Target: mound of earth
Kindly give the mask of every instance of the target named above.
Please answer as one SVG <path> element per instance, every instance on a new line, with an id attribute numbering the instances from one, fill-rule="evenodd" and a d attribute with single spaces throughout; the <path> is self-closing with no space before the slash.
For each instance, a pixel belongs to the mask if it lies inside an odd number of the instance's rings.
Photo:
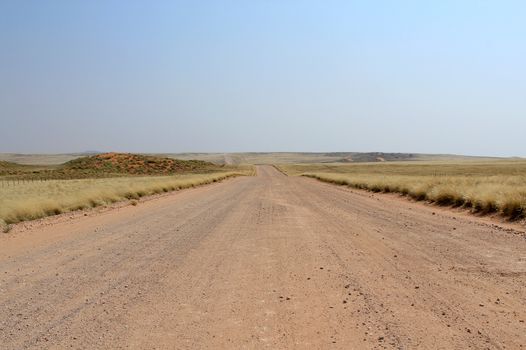
<path id="1" fill-rule="evenodd" d="M 72 171 L 102 173 L 142 175 L 166 175 L 180 173 L 199 171 L 205 171 L 210 169 L 217 168 L 217 166 L 209 162 L 197 160 L 181 160 L 169 158 L 123 153 L 104 153 L 75 159 L 65 163 L 63 167 L 63 171 Z"/>

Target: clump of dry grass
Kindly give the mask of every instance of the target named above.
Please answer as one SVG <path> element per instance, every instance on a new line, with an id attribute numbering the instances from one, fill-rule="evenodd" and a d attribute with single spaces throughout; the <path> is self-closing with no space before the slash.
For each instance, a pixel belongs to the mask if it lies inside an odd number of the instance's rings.
<path id="1" fill-rule="evenodd" d="M 0 230 L 4 233 L 9 233 L 12 228 L 12 226 L 6 223 L 4 220 L 0 219 Z"/>
<path id="2" fill-rule="evenodd" d="M 112 203 L 124 200 L 130 200 L 135 201 L 144 196 L 183 189 L 219 181 L 238 175 L 251 175 L 254 171 L 252 167 L 240 167 L 239 171 L 221 172 L 202 174 L 193 174 L 170 176 L 144 177 L 127 177 L 96 179 L 64 180 L 53 180 L 42 182 L 30 182 L 17 185 L 0 187 L 0 219 L 4 227 L 17 222 L 36 219 L 43 217 Z"/>
<path id="3" fill-rule="evenodd" d="M 327 182 L 375 192 L 398 193 L 417 200 L 423 200 L 442 205 L 469 208 L 471 211 L 484 214 L 497 213 L 514 220 L 526 216 L 526 161 L 493 161 L 477 163 L 464 162 L 460 163 L 400 163 L 392 164 L 320 165 L 298 165 L 280 166 L 281 169 L 290 174 L 307 176 Z"/>

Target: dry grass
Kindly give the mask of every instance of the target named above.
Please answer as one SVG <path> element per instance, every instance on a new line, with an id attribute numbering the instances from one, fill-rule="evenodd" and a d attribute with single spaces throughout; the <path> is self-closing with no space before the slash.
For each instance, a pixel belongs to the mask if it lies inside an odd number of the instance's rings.
<path id="1" fill-rule="evenodd" d="M 64 180 L 53 180 L 41 182 L 28 182 L 13 186 L 6 186 L 0 187 L 0 226 L 6 227 L 10 224 L 81 209 L 99 206 L 124 200 L 135 200 L 143 196 L 187 188 L 219 181 L 231 177 L 241 175 L 254 175 L 254 169 L 250 166 L 238 167 L 237 171 L 221 172 L 202 174 L 191 174 L 171 176 L 145 177 L 127 177 L 96 179 Z"/>
<path id="2" fill-rule="evenodd" d="M 479 213 L 497 213 L 512 219 L 520 218 L 526 216 L 526 161 L 518 160 L 516 161 L 463 162 L 393 163 L 340 165 L 315 164 L 307 165 L 280 165 L 280 169 L 291 175 L 300 175 L 312 177 L 322 181 L 377 192 L 393 192 L 408 196 L 416 200 L 423 200 L 442 205 L 464 207 Z"/>

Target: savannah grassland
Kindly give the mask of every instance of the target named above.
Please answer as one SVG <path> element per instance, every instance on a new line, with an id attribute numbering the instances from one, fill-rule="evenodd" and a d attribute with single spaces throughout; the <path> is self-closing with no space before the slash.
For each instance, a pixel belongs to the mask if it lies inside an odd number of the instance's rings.
<path id="1" fill-rule="evenodd" d="M 309 164 L 279 165 L 279 169 L 289 175 L 298 175 L 310 177 L 326 182 L 375 192 L 396 193 L 418 200 L 427 201 L 440 205 L 466 208 L 474 212 L 485 214 L 496 213 L 511 219 L 523 218 L 526 214 L 526 160 L 495 160 L 493 161 L 403 162 L 391 163 L 331 164 Z"/>
<path id="2" fill-rule="evenodd" d="M 149 164 L 145 169 L 151 170 L 151 174 L 133 174 L 111 164 L 111 171 L 107 172 L 107 159 L 88 158 L 83 162 L 73 161 L 58 167 L 49 168 L 22 166 L 4 163 L 3 176 L 0 176 L 0 229 L 8 230 L 10 224 L 41 218 L 47 216 L 114 203 L 120 201 L 131 200 L 133 204 L 143 196 L 178 190 L 220 181 L 230 177 L 254 174 L 254 168 L 250 166 L 225 166 L 221 167 L 203 163 L 196 168 L 194 163 L 182 163 L 182 166 L 190 166 L 194 168 L 177 173 L 163 174 L 155 166 L 164 165 L 162 158 L 152 158 L 146 157 L 144 161 Z M 109 159 L 117 159 L 117 165 L 133 165 L 127 157 L 123 164 L 123 156 L 112 155 Z M 100 164 L 104 167 L 102 169 L 88 168 L 94 164 Z M 133 161 L 144 160 L 133 155 Z M 42 179 L 43 174 L 47 177 Z"/>

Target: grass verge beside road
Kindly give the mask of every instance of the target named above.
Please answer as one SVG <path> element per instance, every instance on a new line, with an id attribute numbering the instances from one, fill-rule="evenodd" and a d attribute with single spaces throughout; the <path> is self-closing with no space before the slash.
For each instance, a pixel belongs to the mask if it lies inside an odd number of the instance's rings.
<path id="1" fill-rule="evenodd" d="M 512 161 L 459 162 L 372 163 L 343 165 L 335 164 L 313 164 L 279 165 L 280 169 L 290 175 L 300 175 L 315 178 L 322 181 L 375 192 L 398 193 L 412 198 L 447 206 L 464 207 L 474 212 L 486 214 L 496 213 L 511 219 L 523 218 L 526 214 L 526 160 L 514 160 Z"/>
<path id="2" fill-rule="evenodd" d="M 36 219 L 48 216 L 112 203 L 125 200 L 137 199 L 144 196 L 183 189 L 211 183 L 223 180 L 227 178 L 244 175 L 254 175 L 254 169 L 250 166 L 241 166 L 237 171 L 217 172 L 202 174 L 189 174 L 165 176 L 124 177 L 112 178 L 63 180 L 52 180 L 40 182 L 25 182 L 20 184 L 0 187 L 0 225 L 6 230 L 7 225 L 23 221 Z"/>

